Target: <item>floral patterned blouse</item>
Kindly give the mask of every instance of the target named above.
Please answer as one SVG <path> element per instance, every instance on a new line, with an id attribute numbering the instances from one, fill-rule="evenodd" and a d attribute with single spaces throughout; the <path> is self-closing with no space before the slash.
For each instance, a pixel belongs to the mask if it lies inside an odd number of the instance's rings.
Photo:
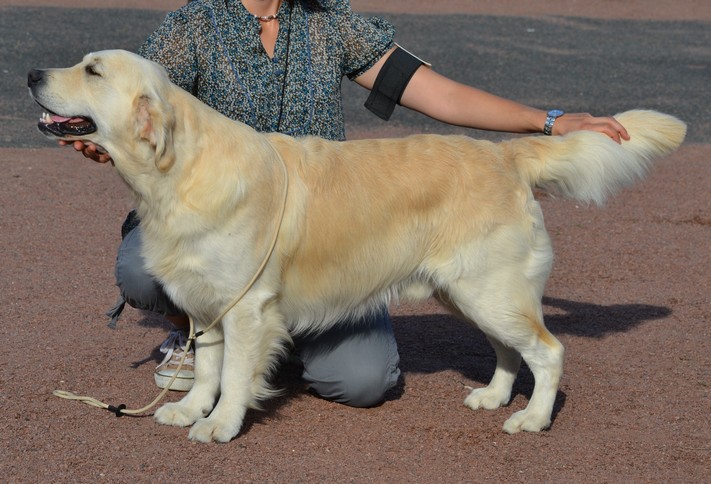
<path id="1" fill-rule="evenodd" d="M 343 77 L 355 78 L 373 66 L 393 45 L 394 27 L 380 18 L 365 18 L 352 12 L 349 0 L 322 0 L 324 11 L 310 11 L 297 0 L 290 6 L 288 1 L 283 1 L 277 14 L 280 25 L 273 58 L 268 57 L 259 37 L 260 21 L 250 14 L 239 0 L 195 0 L 176 11 L 168 14 L 161 25 L 147 40 L 139 51 L 141 55 L 162 64 L 167 70 L 173 82 L 225 115 L 243 122 L 262 132 L 278 131 L 295 136 L 314 135 L 329 139 L 343 140 L 345 136 L 340 87 Z"/>

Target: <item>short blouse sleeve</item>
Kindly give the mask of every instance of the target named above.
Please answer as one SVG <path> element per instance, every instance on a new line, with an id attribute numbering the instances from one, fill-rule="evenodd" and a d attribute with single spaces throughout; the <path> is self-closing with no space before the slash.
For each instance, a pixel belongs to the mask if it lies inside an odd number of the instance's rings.
<path id="1" fill-rule="evenodd" d="M 344 52 L 342 72 L 352 80 L 356 78 L 372 67 L 376 62 L 394 46 L 395 28 L 387 21 L 379 17 L 368 18 L 352 12 L 348 1 L 338 1 L 331 7 L 334 11 Z"/>
<path id="2" fill-rule="evenodd" d="M 139 49 L 138 54 L 163 66 L 167 71 L 172 82 L 189 92 L 194 93 L 198 74 L 197 61 L 195 46 L 192 41 L 193 35 L 189 21 L 183 12 L 179 10 L 168 14 L 156 31 L 152 33 Z"/>

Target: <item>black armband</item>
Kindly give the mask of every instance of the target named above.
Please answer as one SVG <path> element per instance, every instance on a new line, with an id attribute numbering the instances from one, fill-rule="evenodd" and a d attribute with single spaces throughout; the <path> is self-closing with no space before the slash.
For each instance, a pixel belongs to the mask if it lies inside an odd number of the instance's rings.
<path id="1" fill-rule="evenodd" d="M 400 101 L 403 92 L 417 69 L 422 65 L 426 63 L 402 48 L 397 46 L 381 68 L 370 94 L 365 103 L 366 108 L 384 120 L 389 120 L 395 107 Z"/>

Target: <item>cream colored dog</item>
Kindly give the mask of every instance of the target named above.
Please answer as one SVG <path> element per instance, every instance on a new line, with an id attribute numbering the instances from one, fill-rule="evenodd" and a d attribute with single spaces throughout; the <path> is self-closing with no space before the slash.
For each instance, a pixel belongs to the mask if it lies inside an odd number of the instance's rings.
<path id="1" fill-rule="evenodd" d="M 650 111 L 630 111 L 617 116 L 632 137 L 621 145 L 598 133 L 578 132 L 560 137 L 525 137 L 497 144 L 458 136 L 419 135 L 408 138 L 336 142 L 310 137 L 298 139 L 279 134 L 263 134 L 223 116 L 171 83 L 162 67 L 126 51 L 105 51 L 87 55 L 81 63 L 68 69 L 32 70 L 27 78 L 33 97 L 49 112 L 40 123 L 40 129 L 53 138 L 89 140 L 108 149 L 116 168 L 134 194 L 144 233 L 146 268 L 162 282 L 173 300 L 203 329 L 227 307 L 258 270 L 277 228 L 288 171 L 288 199 L 274 252 L 254 285 L 213 330 L 196 339 L 195 386 L 180 402 L 166 404 L 154 414 L 158 423 L 192 427 L 188 437 L 201 441 L 228 441 L 238 434 L 247 408 L 271 394 L 267 379 L 291 334 L 317 332 L 377 309 L 398 298 L 434 297 L 486 333 L 496 352 L 498 365 L 489 386 L 472 391 L 465 401 L 468 407 L 493 409 L 508 403 L 522 355 L 536 379 L 529 405 L 504 422 L 505 432 L 536 431 L 548 428 L 562 370 L 564 348 L 544 326 L 541 299 L 552 261 L 552 250 L 539 203 L 533 197 L 531 186 L 544 186 L 581 201 L 601 203 L 609 193 L 642 177 L 653 160 L 679 147 L 685 135 L 685 125 L 673 117 Z"/>

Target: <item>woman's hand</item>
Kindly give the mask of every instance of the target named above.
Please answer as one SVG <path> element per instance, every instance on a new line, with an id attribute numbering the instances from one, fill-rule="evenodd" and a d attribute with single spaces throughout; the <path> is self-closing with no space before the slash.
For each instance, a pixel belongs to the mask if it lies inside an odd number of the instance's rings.
<path id="1" fill-rule="evenodd" d="M 61 146 L 72 145 L 76 151 L 80 151 L 86 157 L 98 163 L 106 163 L 112 161 L 111 155 L 101 147 L 93 143 L 79 140 L 71 142 L 70 141 L 60 140 L 59 143 Z"/>
<path id="2" fill-rule="evenodd" d="M 583 130 L 596 131 L 605 134 L 618 143 L 624 140 L 629 140 L 630 137 L 626 129 L 613 117 L 594 117 L 587 113 L 568 113 L 556 119 L 553 128 L 553 135 L 559 135 L 566 134 L 570 132 Z"/>

